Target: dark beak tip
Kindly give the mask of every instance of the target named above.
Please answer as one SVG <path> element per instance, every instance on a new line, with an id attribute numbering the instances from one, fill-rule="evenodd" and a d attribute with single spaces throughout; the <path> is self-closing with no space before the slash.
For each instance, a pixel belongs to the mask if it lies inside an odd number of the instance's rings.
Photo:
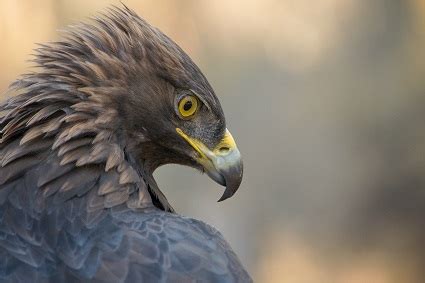
<path id="1" fill-rule="evenodd" d="M 233 196 L 239 188 L 242 180 L 242 178 L 241 178 L 235 183 L 233 183 L 227 184 L 226 188 L 223 194 L 217 202 L 221 202 Z"/>
<path id="2" fill-rule="evenodd" d="M 231 197 L 232 196 L 226 196 L 223 194 L 217 202 L 221 202 Z"/>
<path id="3" fill-rule="evenodd" d="M 226 194 L 227 190 L 228 189 L 226 189 L 222 196 L 220 198 L 217 202 L 221 202 L 231 197 L 233 194 L 230 194 L 230 196 L 227 192 Z"/>

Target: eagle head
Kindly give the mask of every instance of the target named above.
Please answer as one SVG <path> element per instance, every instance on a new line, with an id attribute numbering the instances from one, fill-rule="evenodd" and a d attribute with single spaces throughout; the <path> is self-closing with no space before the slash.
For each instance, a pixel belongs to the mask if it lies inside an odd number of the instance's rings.
<path id="1" fill-rule="evenodd" d="M 243 167 L 240 153 L 232 136 L 226 126 L 225 118 L 219 101 L 207 80 L 200 70 L 184 51 L 168 37 L 127 8 L 113 8 L 105 17 L 95 18 L 93 24 L 82 24 L 69 30 L 67 35 L 62 41 L 40 46 L 35 60 L 42 70 L 37 73 L 37 80 L 45 78 L 52 93 L 58 89 L 73 94 L 73 110 L 88 109 L 96 114 L 93 126 L 108 130 L 109 135 L 113 134 L 125 154 L 125 159 L 133 165 L 148 182 L 151 195 L 162 196 L 152 177 L 153 171 L 161 165 L 172 163 L 194 167 L 206 173 L 218 183 L 226 187 L 220 201 L 232 196 L 239 187 L 242 179 Z M 30 77 L 20 83 L 27 83 L 26 88 L 34 87 Z M 159 197 L 159 207 L 166 207 L 166 199 Z M 55 142 L 61 143 L 61 135 Z"/>

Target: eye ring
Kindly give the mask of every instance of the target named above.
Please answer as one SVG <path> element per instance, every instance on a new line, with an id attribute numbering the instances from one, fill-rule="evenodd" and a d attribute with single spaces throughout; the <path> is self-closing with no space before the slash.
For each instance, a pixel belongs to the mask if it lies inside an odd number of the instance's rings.
<path id="1" fill-rule="evenodd" d="M 197 97 L 193 95 L 187 95 L 183 97 L 182 97 L 178 103 L 178 110 L 181 117 L 185 118 L 189 118 L 191 117 L 197 112 L 199 104 L 199 101 Z"/>

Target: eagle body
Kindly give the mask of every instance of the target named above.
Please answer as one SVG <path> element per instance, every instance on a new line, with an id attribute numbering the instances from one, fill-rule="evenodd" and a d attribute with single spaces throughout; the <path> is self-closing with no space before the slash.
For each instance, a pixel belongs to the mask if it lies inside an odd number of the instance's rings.
<path id="1" fill-rule="evenodd" d="M 15 95 L 0 104 L 0 282 L 251 282 L 250 278 L 235 254 L 219 232 L 205 223 L 176 214 L 152 177 L 153 171 L 163 164 L 174 163 L 193 167 L 207 173 L 212 178 L 227 188 L 221 199 L 229 198 L 238 189 L 242 176 L 242 163 L 234 141 L 225 126 L 225 119 L 219 102 L 207 80 L 188 56 L 169 38 L 125 7 L 111 9 L 108 14 L 94 20 L 95 24 L 82 24 L 71 29 L 64 40 L 40 46 L 34 60 L 38 70 L 20 77 L 9 89 Z"/>

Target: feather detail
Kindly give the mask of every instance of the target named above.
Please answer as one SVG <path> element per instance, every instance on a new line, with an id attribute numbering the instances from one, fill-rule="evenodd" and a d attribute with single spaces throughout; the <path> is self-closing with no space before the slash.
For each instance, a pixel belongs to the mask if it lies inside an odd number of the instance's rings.
<path id="1" fill-rule="evenodd" d="M 68 152 L 63 155 L 60 164 L 62 166 L 67 164 L 76 162 L 78 160 L 82 157 L 88 155 L 90 150 L 89 147 L 85 146 L 84 147 L 80 147 L 71 151 Z"/>
<path id="2" fill-rule="evenodd" d="M 30 156 L 30 157 L 19 159 L 15 161 L 10 163 L 6 166 L 1 168 L 0 181 L 0 185 L 2 185 L 15 179 L 25 174 L 27 169 L 31 168 L 39 163 L 42 158 L 39 156 Z"/>
<path id="3" fill-rule="evenodd" d="M 4 167 L 11 162 L 14 161 L 19 158 L 23 157 L 27 155 L 33 155 L 39 152 L 40 151 L 50 148 L 51 144 L 51 141 L 47 139 L 43 140 L 40 140 L 31 144 L 19 146 L 19 144 L 13 144 L 14 146 L 9 149 L 2 154 L 1 162 L 1 166 Z"/>
<path id="4" fill-rule="evenodd" d="M 33 140 L 42 136 L 43 135 L 47 135 L 52 133 L 58 131 L 61 125 L 62 116 L 59 117 L 53 118 L 51 120 L 47 121 L 43 124 L 36 126 L 31 127 L 30 129 L 25 132 L 20 141 L 20 145 L 23 145 Z"/>
<path id="5" fill-rule="evenodd" d="M 86 134 L 93 134 L 96 132 L 96 128 L 94 126 L 94 122 L 92 121 L 88 121 L 84 122 L 81 122 L 68 127 L 61 132 L 54 143 L 52 148 L 55 149 L 71 139 L 79 137 Z"/>
<path id="6" fill-rule="evenodd" d="M 56 105 L 52 104 L 54 105 L 48 105 L 40 110 L 35 114 L 28 120 L 26 125 L 27 127 L 31 126 L 36 123 L 46 118 L 60 110 L 60 105 Z"/>
<path id="7" fill-rule="evenodd" d="M 112 145 L 110 148 L 109 155 L 106 162 L 105 169 L 106 172 L 119 165 L 123 163 L 124 159 L 124 154 L 120 147 L 117 145 Z"/>
<path id="8" fill-rule="evenodd" d="M 59 157 L 63 156 L 66 153 L 77 148 L 84 146 L 86 146 L 92 143 L 92 138 L 81 138 L 83 139 L 72 140 L 63 144 L 63 145 L 59 147 L 58 154 Z"/>
<path id="9" fill-rule="evenodd" d="M 98 195 L 105 195 L 113 192 L 120 189 L 119 182 L 119 174 L 115 172 L 111 171 L 110 171 L 106 174 L 102 174 L 101 179 L 100 177 L 99 184 Z"/>

